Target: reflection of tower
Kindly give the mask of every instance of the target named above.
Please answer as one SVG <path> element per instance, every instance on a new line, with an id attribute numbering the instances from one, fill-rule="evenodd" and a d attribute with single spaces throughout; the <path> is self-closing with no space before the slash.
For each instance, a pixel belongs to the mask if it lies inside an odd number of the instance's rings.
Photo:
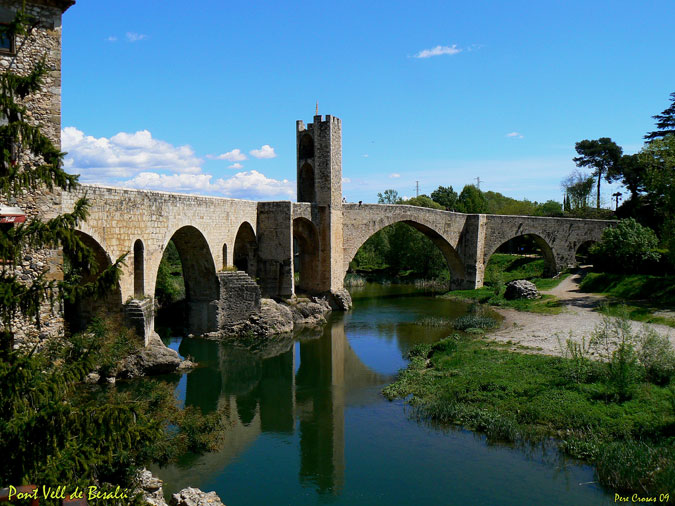
<path id="1" fill-rule="evenodd" d="M 315 482 L 320 492 L 338 493 L 343 488 L 345 467 L 344 452 L 344 364 L 345 338 L 344 325 L 337 325 L 326 329 L 326 334 L 320 339 L 300 343 L 300 366 L 296 376 L 296 394 L 300 423 L 300 443 L 301 461 L 299 474 L 301 479 Z"/>
<path id="2" fill-rule="evenodd" d="M 312 123 L 305 126 L 302 121 L 297 121 L 296 127 L 297 145 L 297 202 L 307 202 L 312 204 L 311 220 L 318 230 L 318 244 L 313 245 L 314 262 L 318 265 L 318 276 L 304 287 L 311 291 L 322 292 L 342 289 L 343 244 L 342 237 L 342 205 L 341 122 L 339 118 L 328 115 L 324 119 L 318 114 Z"/>

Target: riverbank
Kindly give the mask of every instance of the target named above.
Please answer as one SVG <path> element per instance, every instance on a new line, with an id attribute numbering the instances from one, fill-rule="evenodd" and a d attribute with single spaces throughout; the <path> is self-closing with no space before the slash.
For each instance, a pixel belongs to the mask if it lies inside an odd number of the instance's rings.
<path id="1" fill-rule="evenodd" d="M 533 443 L 549 444 L 554 437 L 557 446 L 565 455 L 583 460 L 595 466 L 599 483 L 615 490 L 652 496 L 675 491 L 675 451 L 672 428 L 675 423 L 675 391 L 672 386 L 662 386 L 649 381 L 635 381 L 623 392 L 620 380 L 612 376 L 608 365 L 579 356 L 575 359 L 511 352 L 511 346 L 484 338 L 454 335 L 434 345 L 419 345 L 410 352 L 411 363 L 383 392 L 389 399 L 406 398 L 417 416 L 485 433 L 489 441 L 525 445 Z M 636 375 L 649 376 L 635 366 L 632 370 Z"/>
<path id="2" fill-rule="evenodd" d="M 496 341 L 510 345 L 511 349 L 526 348 L 531 352 L 559 356 L 562 352 L 559 341 L 565 342 L 568 338 L 577 343 L 588 340 L 595 328 L 602 324 L 605 315 L 597 309 L 608 299 L 602 295 L 583 292 L 580 285 L 585 275 L 585 271 L 578 271 L 565 278 L 554 287 L 541 293 L 560 310 L 552 314 L 544 314 L 520 310 L 510 307 L 493 307 L 504 319 L 500 328 L 491 333 L 489 337 Z M 666 325 L 654 324 L 649 326 L 669 339 L 675 346 L 675 328 Z M 631 325 L 633 331 L 638 332 L 643 328 L 643 324 L 632 320 Z M 454 297 L 456 292 L 452 292 L 449 296 Z"/>
<path id="3" fill-rule="evenodd" d="M 615 319 L 609 320 L 596 310 L 606 297 L 581 292 L 579 285 L 584 273 L 578 271 L 544 293 L 560 307 L 558 314 L 540 314 L 502 307 L 493 307 L 504 319 L 500 328 L 482 337 L 454 335 L 434 345 L 423 345 L 412 350 L 409 365 L 383 393 L 389 398 L 407 398 L 419 416 L 484 432 L 490 440 L 521 444 L 556 440 L 558 448 L 566 455 L 584 460 L 595 466 L 599 483 L 622 492 L 658 494 L 675 491 L 675 439 L 671 430 L 675 424 L 675 379 L 675 358 L 672 351 L 675 340 L 675 329 L 662 325 L 649 326 L 666 338 L 654 338 L 641 323 Z M 664 358 L 662 375 L 650 373 L 648 361 Z M 595 345 L 588 344 L 595 334 Z M 620 353 L 612 355 L 618 345 Z"/>

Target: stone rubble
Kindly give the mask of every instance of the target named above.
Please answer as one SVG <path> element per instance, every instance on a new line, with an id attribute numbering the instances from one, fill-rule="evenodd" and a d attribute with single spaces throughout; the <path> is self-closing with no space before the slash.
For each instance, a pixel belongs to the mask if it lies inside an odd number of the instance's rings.
<path id="1" fill-rule="evenodd" d="M 204 492 L 197 488 L 188 487 L 173 495 L 168 504 L 165 500 L 162 487 L 163 483 L 162 480 L 153 475 L 150 471 L 144 468 L 138 472 L 136 477 L 137 487 L 133 493 L 141 493 L 143 500 L 147 505 L 156 506 L 225 506 L 224 504 L 215 492 Z"/>
<path id="2" fill-rule="evenodd" d="M 506 284 L 506 290 L 504 296 L 506 300 L 523 299 L 535 299 L 539 297 L 539 293 L 534 283 L 526 280 L 515 280 Z"/>

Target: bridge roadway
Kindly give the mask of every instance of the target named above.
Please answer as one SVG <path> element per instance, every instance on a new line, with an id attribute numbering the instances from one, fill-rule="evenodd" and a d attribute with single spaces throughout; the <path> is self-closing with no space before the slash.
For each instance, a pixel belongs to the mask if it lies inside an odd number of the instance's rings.
<path id="1" fill-rule="evenodd" d="M 77 190 L 62 195 L 61 212 L 69 212 L 78 198 L 86 196 L 90 202 L 89 217 L 79 228 L 82 237 L 96 250 L 99 263 L 108 264 L 123 254 L 129 253 L 116 294 L 107 304 L 121 304 L 132 299 L 153 298 L 160 261 L 169 241 L 173 239 L 181 259 L 188 301 L 208 303 L 217 297 L 216 271 L 236 268 L 247 272 L 259 284 L 263 297 L 290 297 L 298 291 L 320 293 L 340 290 L 350 262 L 363 243 L 377 231 L 398 222 L 406 223 L 428 236 L 443 254 L 451 271 L 453 288 L 471 289 L 482 287 L 486 263 L 500 245 L 515 237 L 531 235 L 543 251 L 549 272 L 553 274 L 575 264 L 575 254 L 582 244 L 600 239 L 603 230 L 612 225 L 610 221 L 520 216 L 465 214 L 404 205 L 360 204 L 319 205 L 314 203 L 282 201 L 263 202 L 88 185 L 82 185 Z M 300 270 L 299 283 L 295 283 L 294 270 Z M 330 212 L 330 227 L 326 226 L 326 217 Z"/>

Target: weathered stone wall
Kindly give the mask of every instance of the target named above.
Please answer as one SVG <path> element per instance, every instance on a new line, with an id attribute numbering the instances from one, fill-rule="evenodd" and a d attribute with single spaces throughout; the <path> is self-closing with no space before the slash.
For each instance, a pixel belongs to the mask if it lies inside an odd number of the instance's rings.
<path id="1" fill-rule="evenodd" d="M 477 288 L 482 286 L 485 266 L 493 253 L 505 242 L 516 237 L 528 234 L 535 236 L 549 264 L 549 272 L 554 273 L 575 265 L 575 253 L 583 242 L 600 240 L 603 230 L 614 223 L 610 221 L 499 215 L 468 215 L 411 206 L 398 205 L 346 204 L 344 208 L 344 239 L 343 274 L 347 270 L 349 263 L 363 243 L 376 232 L 393 223 L 404 222 L 426 234 L 440 248 L 448 263 L 453 279 L 453 288 Z"/>
<path id="2" fill-rule="evenodd" d="M 537 242 L 546 257 L 551 272 L 559 272 L 564 269 L 576 265 L 575 256 L 578 249 L 584 242 L 600 240 L 604 229 L 613 225 L 617 222 L 602 220 L 596 220 L 519 216 L 485 215 L 484 253 L 482 260 L 483 266 L 487 264 L 490 257 L 501 245 L 513 238 L 529 234 L 540 238 Z"/>
<path id="3" fill-rule="evenodd" d="M 218 273 L 219 289 L 219 298 L 217 304 L 217 329 L 248 320 L 251 315 L 259 311 L 261 306 L 261 291 L 257 284 L 246 273 L 239 271 L 226 271 Z"/>
<path id="4" fill-rule="evenodd" d="M 472 241 L 465 239 L 466 234 L 465 230 L 469 215 L 404 205 L 358 204 L 344 204 L 343 208 L 344 220 L 343 243 L 344 247 L 342 275 L 346 274 L 349 264 L 365 241 L 378 231 L 394 223 L 403 222 L 419 230 L 429 237 L 439 248 L 445 257 L 454 278 L 463 280 L 466 276 L 465 260 L 460 253 L 470 251 L 476 241 Z"/>
<path id="5" fill-rule="evenodd" d="M 20 75 L 28 75 L 39 62 L 44 60 L 48 70 L 44 78 L 41 91 L 31 95 L 23 102 L 27 110 L 25 120 L 32 124 L 40 126 L 41 130 L 56 146 L 60 147 L 61 111 L 61 15 L 74 1 L 32 0 L 26 3 L 26 13 L 35 18 L 37 22 L 26 36 L 16 36 L 14 53 L 0 52 L 0 72 L 10 72 Z M 59 210 L 60 192 L 41 188 L 8 198 L 0 195 L 0 203 L 19 207 L 25 212 L 28 221 L 35 218 L 46 219 L 53 218 Z M 28 284 L 43 272 L 47 280 L 62 280 L 62 259 L 60 251 L 44 249 L 27 252 L 16 270 L 18 277 Z M 45 337 L 58 334 L 63 327 L 58 305 L 53 311 L 49 304 L 44 304 L 40 313 L 40 328 L 21 319 L 13 321 L 16 345 L 29 346 Z M 22 7 L 22 1 L 0 0 L 0 22 L 8 22 L 14 19 L 15 12 Z M 27 156 L 20 159 L 20 163 L 36 161 Z"/>
<path id="6" fill-rule="evenodd" d="M 236 234 L 243 223 L 247 222 L 256 231 L 258 202 L 240 200 L 98 186 L 83 185 L 78 189 L 63 196 L 63 211 L 69 211 L 78 198 L 86 195 L 90 202 L 90 216 L 81 226 L 81 231 L 95 239 L 113 260 L 124 254 L 129 253 L 120 283 L 123 301 L 134 296 L 134 263 L 142 260 L 133 258 L 134 242 L 140 238 L 144 247 L 143 265 L 145 274 L 143 292 L 147 296 L 154 296 L 157 272 L 165 247 L 174 234 L 185 227 L 196 237 L 202 236 L 207 247 L 183 252 L 179 249 L 185 268 L 187 263 L 199 263 L 203 266 L 194 272 L 204 272 L 204 266 L 210 266 L 215 273 L 223 264 L 223 245 L 227 245 L 227 265 L 231 266 Z"/>
<path id="7" fill-rule="evenodd" d="M 258 242 L 258 280 L 264 297 L 290 297 L 294 294 L 293 263 L 292 211 L 292 202 L 259 202 L 258 207 L 258 226 L 257 230 Z"/>

